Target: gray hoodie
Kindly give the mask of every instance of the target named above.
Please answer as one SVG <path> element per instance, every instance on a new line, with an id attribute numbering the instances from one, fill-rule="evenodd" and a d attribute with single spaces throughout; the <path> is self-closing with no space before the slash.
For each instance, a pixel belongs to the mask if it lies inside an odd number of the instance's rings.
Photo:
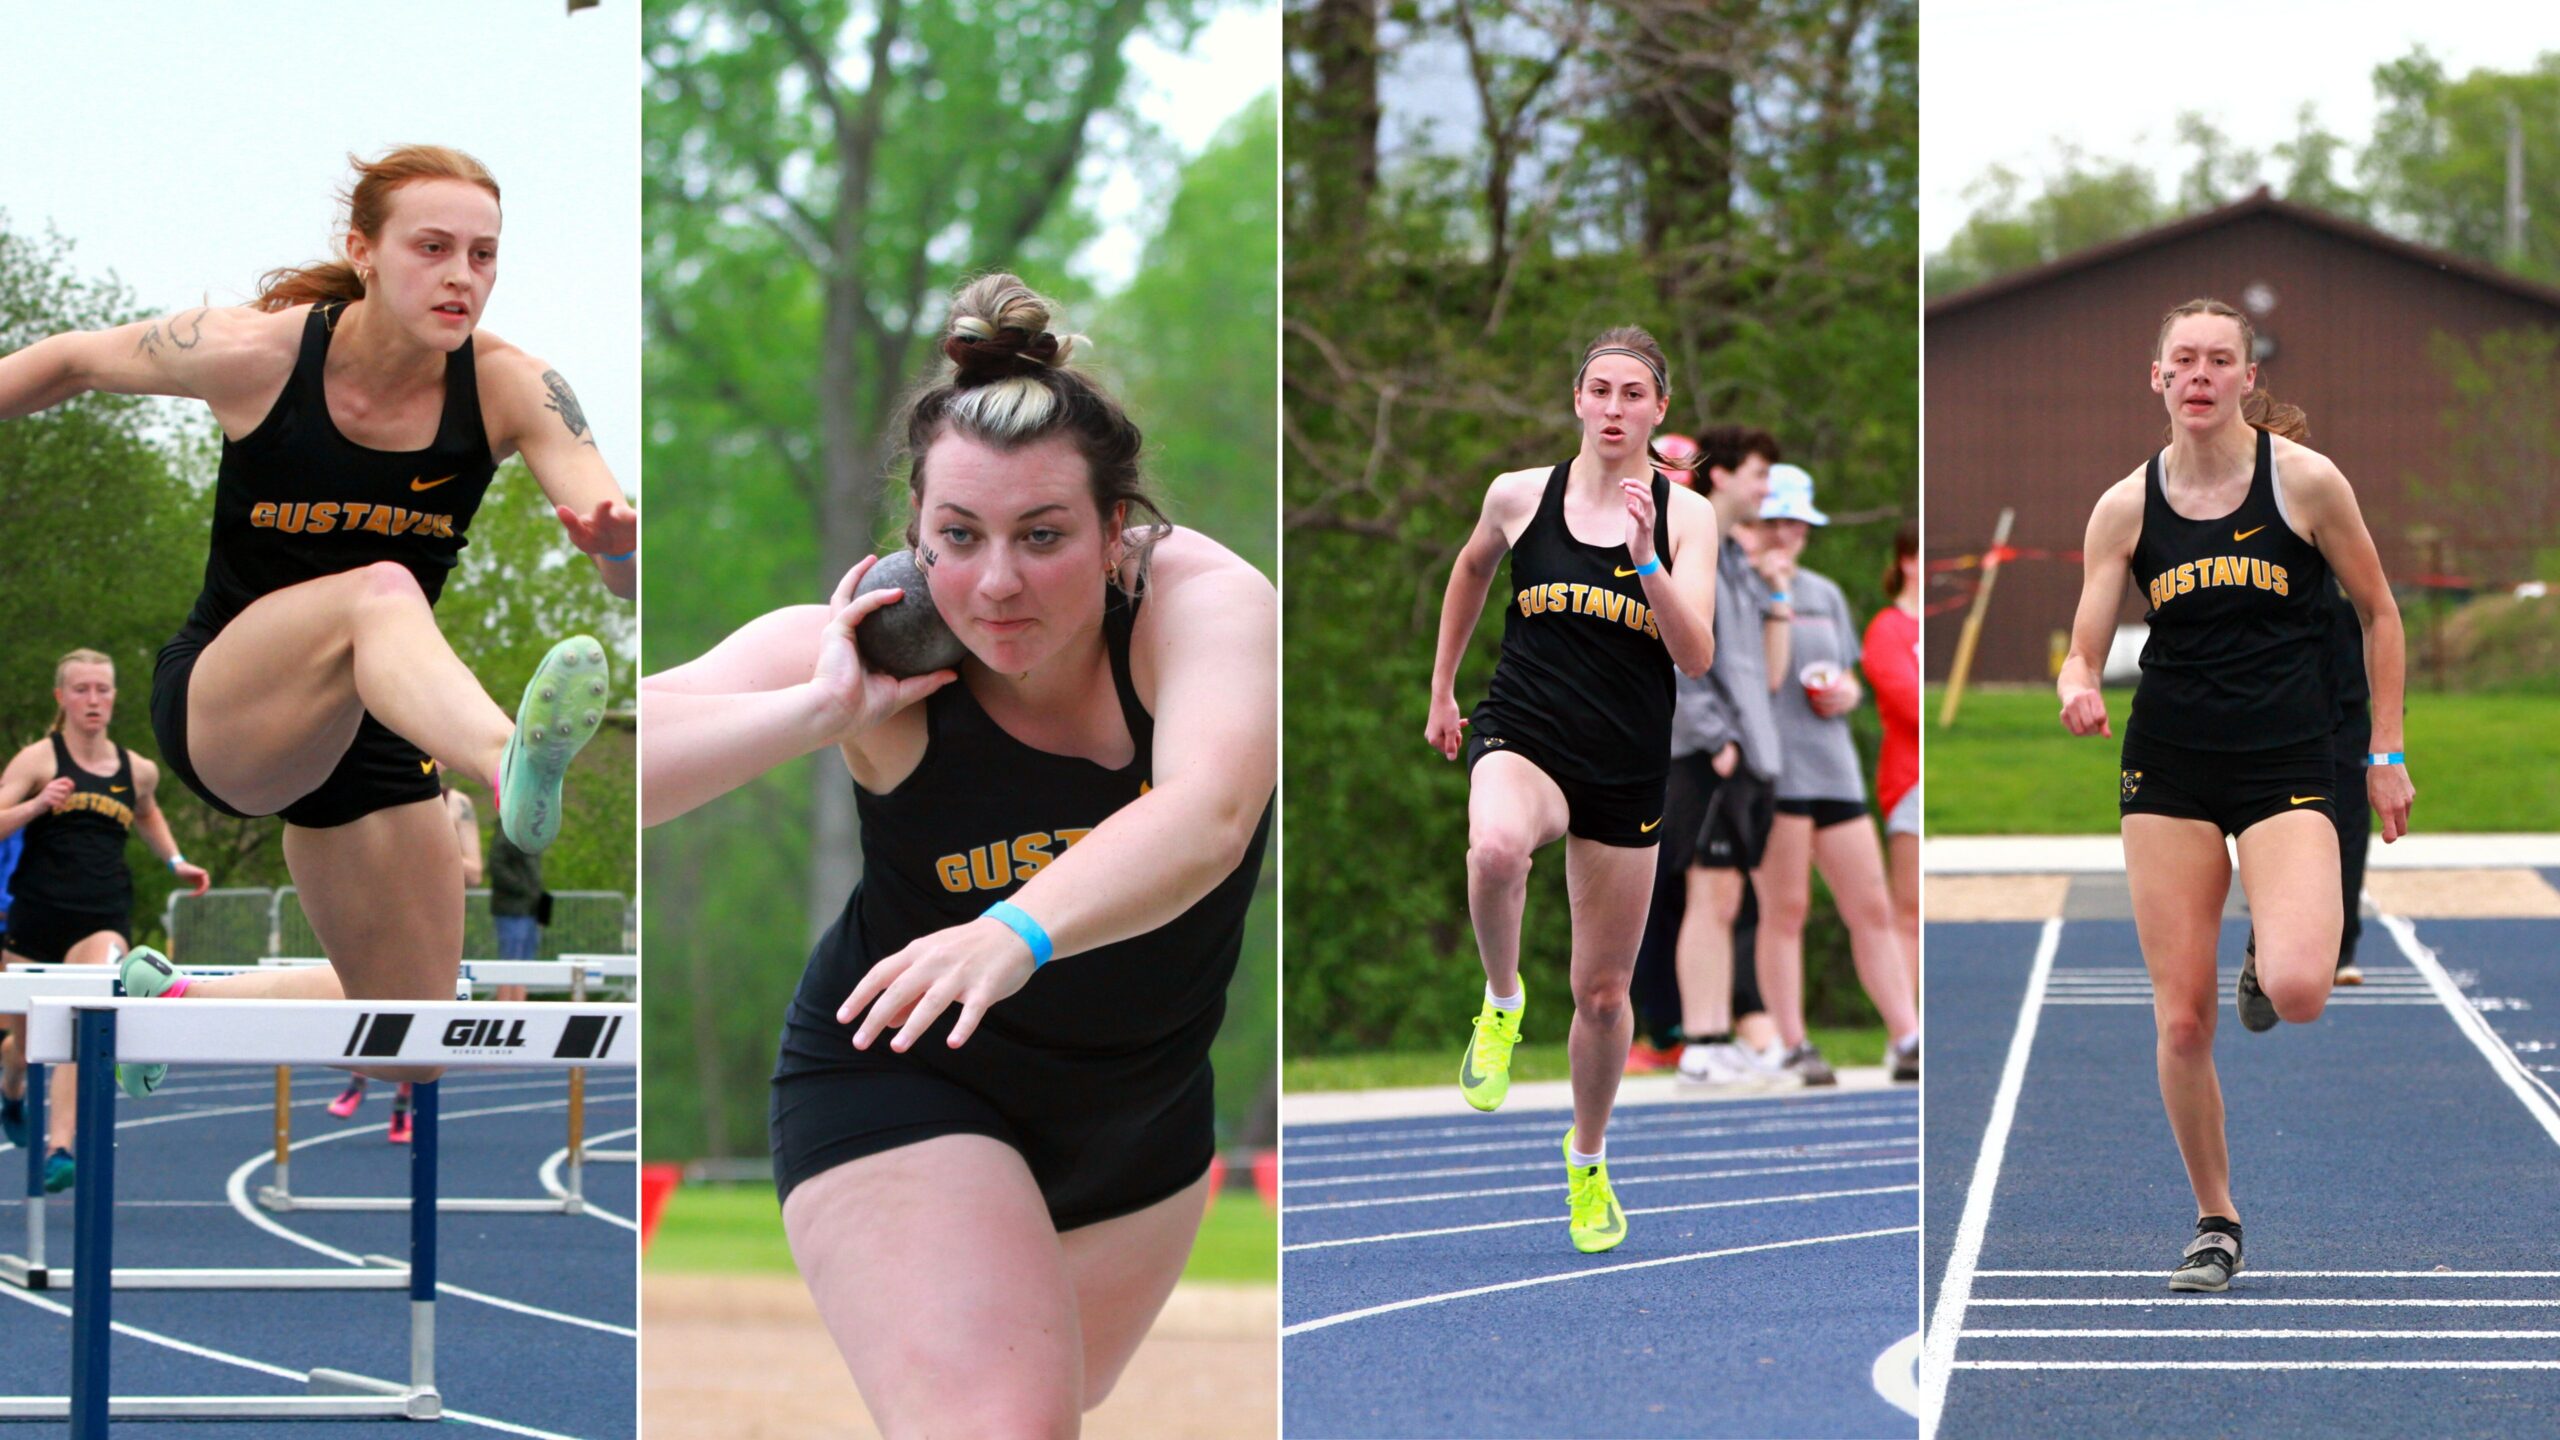
<path id="1" fill-rule="evenodd" d="M 1673 730 L 1672 757 L 1718 752 L 1728 742 L 1739 742 L 1743 764 L 1763 780 L 1774 780 L 1781 770 L 1781 747 L 1772 712 L 1764 639 L 1767 590 L 1739 544 L 1728 536 L 1721 541 L 1716 580 L 1715 659 L 1705 676 L 1679 679 Z"/>

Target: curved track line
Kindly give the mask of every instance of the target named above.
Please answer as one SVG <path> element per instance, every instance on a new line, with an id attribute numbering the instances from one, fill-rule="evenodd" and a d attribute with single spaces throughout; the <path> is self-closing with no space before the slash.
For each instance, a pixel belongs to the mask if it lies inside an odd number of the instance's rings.
<path id="1" fill-rule="evenodd" d="M 286 1241 L 357 1267 L 365 1266 L 364 1258 L 288 1229 L 260 1210 L 246 1193 L 247 1176 L 272 1161 L 272 1150 L 262 1150 L 234 1170 L 224 1186 L 234 1211 L 253 1224 Z M 437 1291 L 503 1309 L 636 1340 L 637 1329 L 539 1307 L 439 1281 Z M 443 1120 L 454 1120 L 566 1107 L 564 1099 L 444 1113 Z M 386 1131 L 387 1124 L 352 1128 L 292 1142 L 291 1151 Z"/>
<path id="2" fill-rule="evenodd" d="M 1619 1176 L 1615 1183 L 1621 1187 L 1642 1183 L 1671 1183 L 1862 1168 L 1918 1165 L 1918 1155 L 1699 1172 L 1665 1176 Z M 1520 1194 L 1553 1194 L 1553 1181 L 1534 1184 L 1346 1201 L 1314 1202 L 1282 1206 L 1283 1215 Z M 1917 1148 L 1917 1139 L 1900 1141 L 1859 1142 L 1850 1148 Z"/>
<path id="3" fill-rule="evenodd" d="M 1918 1192 L 1918 1184 L 1901 1185 L 1768 1196 L 1627 1209 L 1623 1213 L 1629 1217 L 1721 1208 L 1733 1208 L 1786 1203 L 1801 1203 L 1840 1198 Z M 1553 1214 L 1538 1217 L 1309 1242 L 1282 1246 L 1285 1253 L 1515 1228 L 1556 1224 Z"/>
<path id="4" fill-rule="evenodd" d="M 547 1157 L 538 1169 L 537 1179 L 554 1198 L 566 1199 L 569 1192 L 559 1179 L 560 1168 L 565 1163 L 568 1152 L 565 1146 Z M 582 1196 L 580 1213 L 632 1232 L 638 1233 L 638 1223 L 605 1209 Z M 636 1135 L 639 1127 L 635 1126 L 586 1137 L 588 1143 L 604 1142 Z"/>
<path id="5" fill-rule="evenodd" d="M 1878 1355 L 1871 1372 L 1871 1381 L 1876 1394 L 1899 1409 L 1917 1418 L 1920 1404 L 1917 1376 L 1918 1361 L 1922 1350 L 1922 1334 L 1916 1330 Z"/>
<path id="6" fill-rule="evenodd" d="M 1483 1295 L 1697 1261 L 1849 1241 L 1919 1233 L 1917 1224 L 1912 1225 L 1719 1249 L 1590 1268 L 1480 1286 L 1373 1306 L 1284 1326 L 1280 1334 L 1285 1337 L 1371 1317 Z"/>

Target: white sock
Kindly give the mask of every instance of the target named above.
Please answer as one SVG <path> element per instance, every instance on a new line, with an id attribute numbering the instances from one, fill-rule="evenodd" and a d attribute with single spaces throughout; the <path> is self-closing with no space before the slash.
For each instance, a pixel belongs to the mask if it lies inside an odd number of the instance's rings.
<path id="1" fill-rule="evenodd" d="M 1525 997 L 1525 990 L 1506 997 L 1495 994 L 1489 981 L 1485 992 L 1487 1003 L 1500 1010 L 1507 1012 L 1517 1012 L 1523 1009 Z"/>
<path id="2" fill-rule="evenodd" d="M 1892 1043 L 1893 1051 L 1900 1053 L 1908 1053 L 1917 1048 L 1919 1041 L 1919 1032 L 1915 1030 L 1909 1034 L 1895 1039 Z"/>
<path id="3" fill-rule="evenodd" d="M 1576 1169 L 1588 1168 L 1602 1164 L 1605 1159 L 1605 1141 L 1601 1150 L 1586 1153 L 1576 1149 L 1568 1149 L 1567 1157 L 1569 1166 Z"/>

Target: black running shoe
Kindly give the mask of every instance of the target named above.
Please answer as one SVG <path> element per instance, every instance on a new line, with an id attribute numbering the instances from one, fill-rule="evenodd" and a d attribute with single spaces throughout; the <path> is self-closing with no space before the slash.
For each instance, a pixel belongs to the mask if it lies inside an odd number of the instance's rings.
<path id="1" fill-rule="evenodd" d="M 2248 941 L 2244 965 L 2237 982 L 2235 1000 L 2236 1009 L 2244 1027 L 2253 1032 L 2263 1032 L 2274 1029 L 2280 1018 L 2273 1004 L 2260 986 L 2257 975 L 2255 938 L 2253 929 Z"/>
<path id="2" fill-rule="evenodd" d="M 2197 1222 L 2197 1237 L 2186 1246 L 2182 1260 L 2169 1279 L 2168 1288 L 2174 1292 L 2219 1293 L 2226 1290 L 2233 1276 L 2243 1268 L 2240 1223 L 2220 1216 L 2205 1216 Z"/>

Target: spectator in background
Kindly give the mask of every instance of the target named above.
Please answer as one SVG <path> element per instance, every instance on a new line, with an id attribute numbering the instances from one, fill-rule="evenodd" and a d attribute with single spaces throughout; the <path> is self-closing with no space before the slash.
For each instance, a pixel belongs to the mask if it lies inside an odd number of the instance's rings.
<path id="1" fill-rule="evenodd" d="M 1894 556 L 1884 575 L 1883 588 L 1891 603 L 1874 617 L 1865 632 L 1860 663 L 1876 701 L 1883 736 L 1876 778 L 1877 807 L 1886 815 L 1887 856 L 1896 927 L 1913 996 L 1918 994 L 1920 919 L 1919 889 L 1921 809 L 1919 746 L 1921 573 L 1916 525 L 1907 523 L 1896 532 Z M 1917 1079 L 1916 1045 L 1907 1077 L 1897 1063 L 1896 1078 Z"/>

